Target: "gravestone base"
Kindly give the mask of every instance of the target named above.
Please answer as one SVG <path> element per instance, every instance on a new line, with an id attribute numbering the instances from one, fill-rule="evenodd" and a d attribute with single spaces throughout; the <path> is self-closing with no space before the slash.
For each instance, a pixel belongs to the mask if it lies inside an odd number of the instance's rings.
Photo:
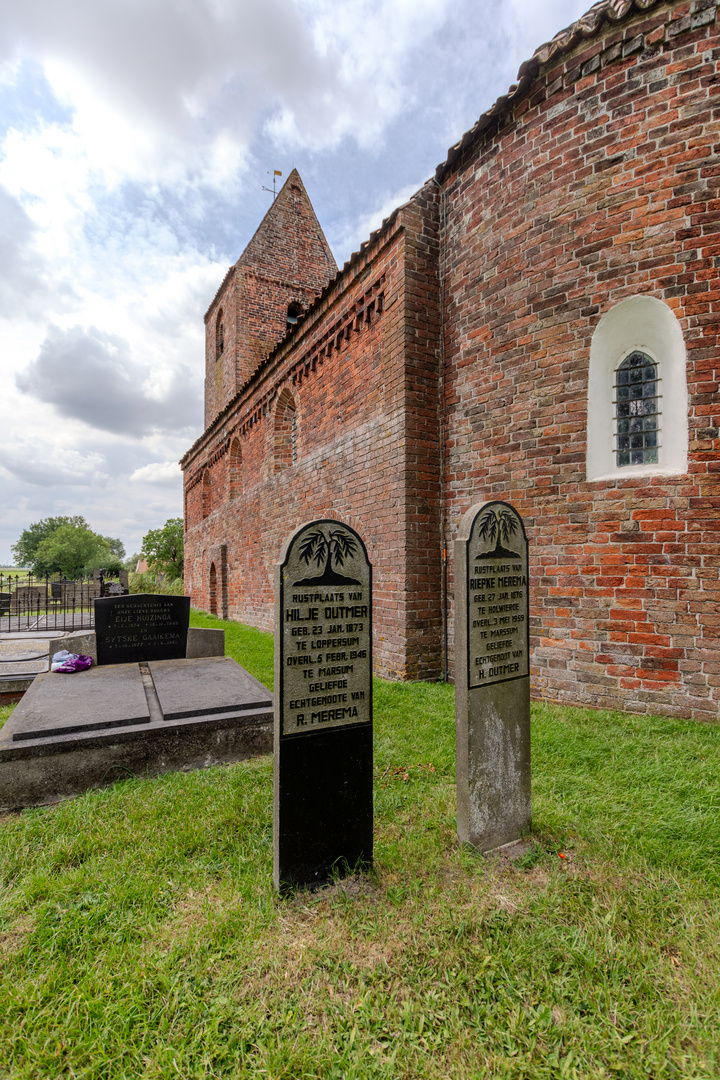
<path id="1" fill-rule="evenodd" d="M 504 846 L 531 830 L 531 774 L 530 727 L 528 720 L 530 705 L 529 679 L 523 678 L 467 691 L 467 727 L 464 747 L 462 733 L 458 732 L 457 777 L 457 832 L 460 843 L 468 843 L 483 853 Z"/>
<path id="2" fill-rule="evenodd" d="M 365 867 L 372 863 L 373 839 L 372 811 L 373 807 L 373 739 L 371 726 L 318 731 L 311 739 L 303 736 L 281 740 L 276 757 L 277 781 L 275 792 L 275 813 L 277 822 L 274 841 L 275 888 L 284 893 L 296 887 L 318 888 L 362 863 Z M 285 808 L 291 807 L 293 812 L 281 812 Z"/>
<path id="3" fill-rule="evenodd" d="M 147 663 L 110 665 L 72 674 L 46 673 L 39 675 L 0 732 L 0 811 L 52 803 L 131 776 L 152 776 L 239 761 L 272 750 L 273 701 L 269 691 L 231 658 L 220 657 L 194 660 L 151 661 Z"/>

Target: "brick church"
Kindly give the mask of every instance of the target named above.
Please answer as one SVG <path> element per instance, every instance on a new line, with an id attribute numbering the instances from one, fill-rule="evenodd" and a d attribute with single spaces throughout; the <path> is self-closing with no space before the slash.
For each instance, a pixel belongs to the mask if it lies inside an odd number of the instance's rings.
<path id="1" fill-rule="evenodd" d="M 718 379 L 720 372 L 720 28 L 716 0 L 603 0 L 523 63 L 517 81 L 452 148 L 430 181 L 388 217 L 339 271 L 298 173 L 293 171 L 238 261 L 230 268 L 206 314 L 205 431 L 183 458 L 187 588 L 196 606 L 270 631 L 273 618 L 273 571 L 282 543 L 297 524 L 322 516 L 346 521 L 363 536 L 374 568 L 374 647 L 377 674 L 400 679 L 453 678 L 453 541 L 463 514 L 472 504 L 491 498 L 510 501 L 524 517 L 530 542 L 532 679 L 534 695 L 561 702 L 715 719 L 720 698 L 720 463 Z"/>

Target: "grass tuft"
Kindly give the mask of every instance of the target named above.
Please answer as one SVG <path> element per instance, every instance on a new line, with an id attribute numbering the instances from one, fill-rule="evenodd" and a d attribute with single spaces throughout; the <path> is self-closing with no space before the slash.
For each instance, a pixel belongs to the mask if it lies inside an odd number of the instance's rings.
<path id="1" fill-rule="evenodd" d="M 29 811 L 0 819 L 0 1075 L 4 1077 L 161 1078 L 171 1077 L 392 1078 L 716 1077 L 720 1072 L 720 728 L 716 725 L 533 705 L 533 829 L 516 858 L 502 853 L 484 857 L 457 844 L 455 825 L 453 687 L 441 684 L 391 684 L 375 680 L 375 866 L 323 889 L 278 900 L 271 887 L 272 769 L 270 758 L 148 781 L 131 779 L 47 810 Z M 226 627 L 228 652 L 271 688 L 272 637 L 193 613 L 193 624 Z"/>
<path id="2" fill-rule="evenodd" d="M 15 703 L 12 704 L 0 705 L 0 729 L 9 717 L 15 707 Z"/>

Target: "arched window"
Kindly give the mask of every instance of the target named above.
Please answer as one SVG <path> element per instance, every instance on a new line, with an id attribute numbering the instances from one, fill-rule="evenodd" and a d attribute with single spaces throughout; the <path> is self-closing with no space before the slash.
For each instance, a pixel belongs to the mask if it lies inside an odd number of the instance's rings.
<path id="1" fill-rule="evenodd" d="M 212 489 L 210 469 L 206 468 L 203 474 L 202 487 L 202 511 L 203 519 L 208 517 L 212 510 Z"/>
<path id="2" fill-rule="evenodd" d="M 216 360 L 219 360 L 223 353 L 224 349 L 224 319 L 222 307 L 218 313 L 216 321 L 215 334 L 215 350 Z"/>
<path id="3" fill-rule="evenodd" d="M 212 561 L 209 572 L 209 606 L 210 614 L 217 616 L 218 612 L 217 597 L 217 573 L 215 563 Z"/>
<path id="4" fill-rule="evenodd" d="M 242 493 L 242 456 L 240 440 L 236 437 L 232 440 L 228 457 L 229 479 L 229 495 L 230 499 L 237 499 Z"/>
<path id="5" fill-rule="evenodd" d="M 290 393 L 286 388 L 279 396 L 275 413 L 274 436 L 274 472 L 279 472 L 293 464 L 297 461 L 297 426 L 295 401 Z"/>
<path id="6" fill-rule="evenodd" d="M 587 440 L 587 479 L 591 481 L 625 477 L 681 474 L 687 471 L 688 439 L 688 406 L 685 347 L 681 327 L 671 308 L 661 300 L 648 296 L 635 296 L 619 302 L 603 315 L 592 337 L 588 385 Z"/>
<path id="7" fill-rule="evenodd" d="M 287 313 L 286 329 L 289 330 L 297 324 L 298 320 L 302 313 L 302 305 L 298 302 L 293 302 L 288 306 Z"/>
<path id="8" fill-rule="evenodd" d="M 615 392 L 616 440 L 616 462 L 619 467 L 646 464 L 658 464 L 658 434 L 660 407 L 658 366 L 645 351 L 634 350 L 619 365 L 616 372 Z"/>

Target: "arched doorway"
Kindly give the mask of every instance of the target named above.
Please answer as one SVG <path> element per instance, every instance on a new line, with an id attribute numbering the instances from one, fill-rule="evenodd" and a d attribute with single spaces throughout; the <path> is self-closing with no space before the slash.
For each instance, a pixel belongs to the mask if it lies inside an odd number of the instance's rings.
<path id="1" fill-rule="evenodd" d="M 213 561 L 210 566 L 209 577 L 209 608 L 211 614 L 217 616 L 218 612 L 217 605 L 217 573 L 215 565 Z"/>

